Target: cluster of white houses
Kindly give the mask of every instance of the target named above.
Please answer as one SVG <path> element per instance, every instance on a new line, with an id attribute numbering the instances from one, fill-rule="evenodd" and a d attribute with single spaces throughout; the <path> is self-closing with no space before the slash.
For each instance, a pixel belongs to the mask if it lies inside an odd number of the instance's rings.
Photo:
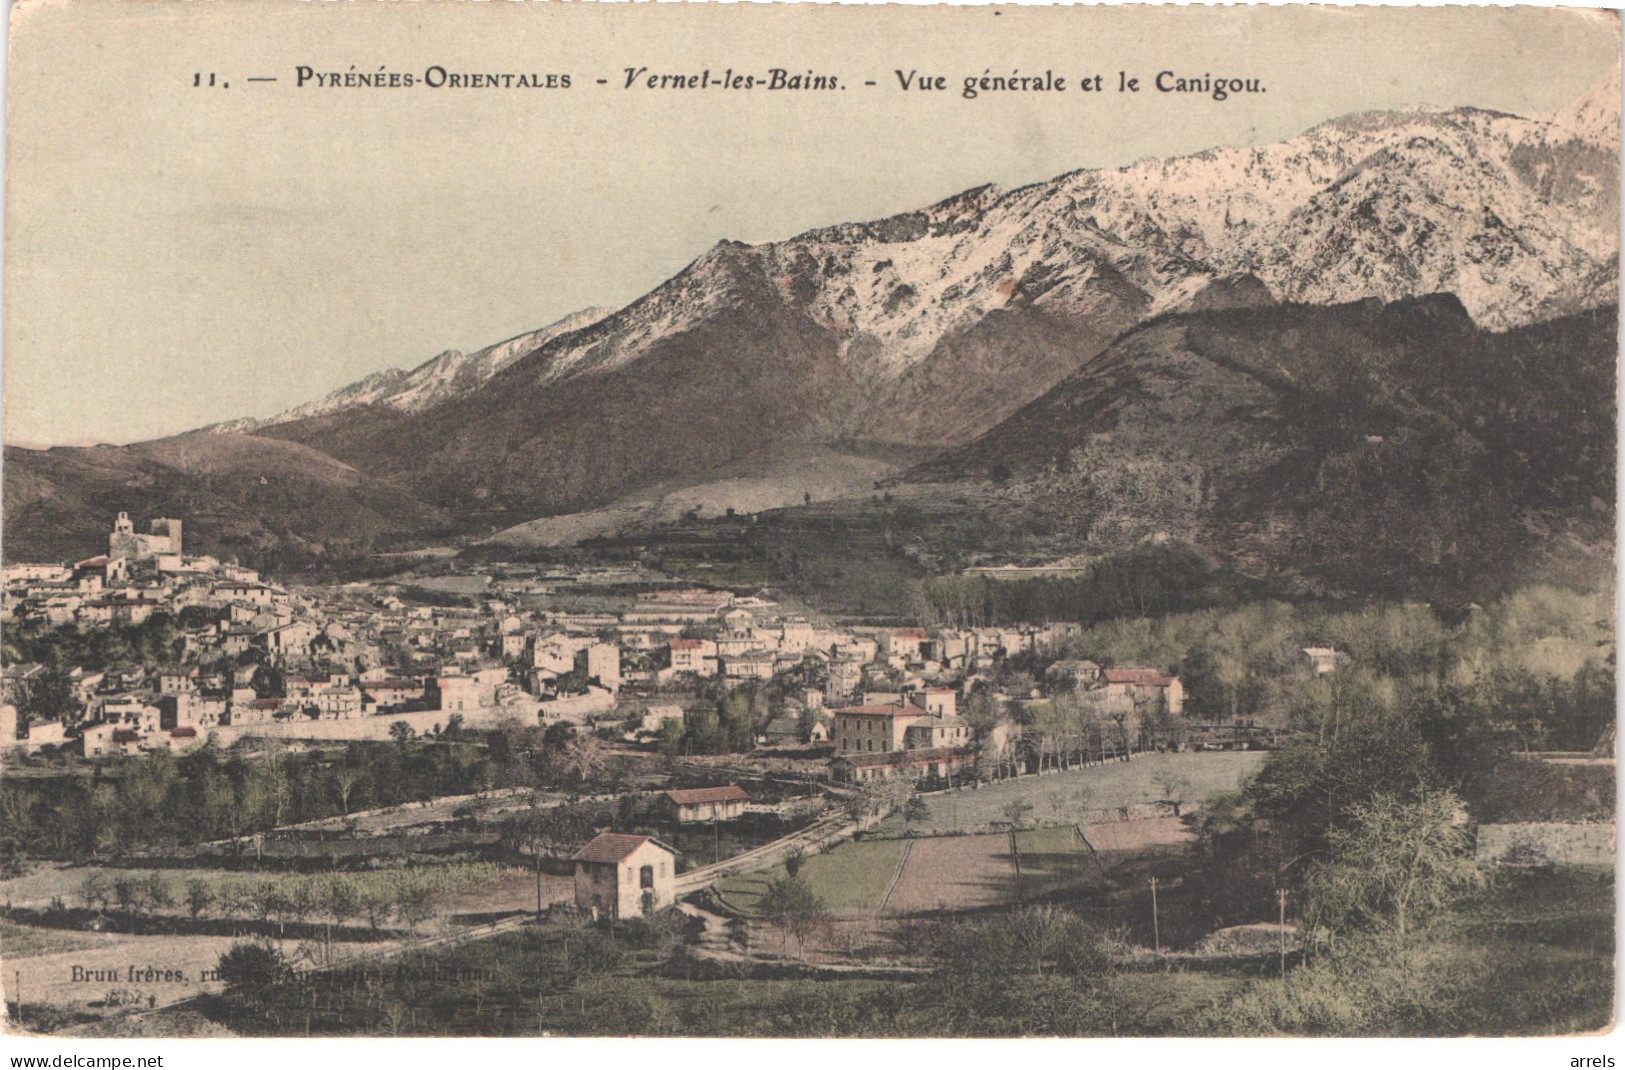
<path id="1" fill-rule="evenodd" d="M 900 775 L 913 777 L 948 778 L 974 765 L 981 754 L 1007 752 L 1016 742 L 1013 726 L 1005 719 L 985 730 L 981 739 L 976 738 L 971 725 L 957 715 L 958 689 L 938 685 L 896 693 L 867 693 L 862 704 L 831 709 L 831 735 L 836 753 L 831 764 L 832 776 L 839 780 L 862 781 Z M 1056 661 L 1049 676 L 1063 680 L 1079 717 L 1117 726 L 1123 746 L 1146 741 L 1148 731 L 1158 720 L 1183 714 L 1184 689 L 1179 677 L 1148 668 L 1103 669 L 1090 661 Z"/>
<path id="2" fill-rule="evenodd" d="M 662 576 L 605 575 L 605 584 L 639 587 L 632 604 L 618 612 L 542 610 L 531 596 L 595 581 L 593 571 L 465 576 L 480 592 L 470 604 L 428 605 L 386 581 L 294 589 L 266 582 L 251 569 L 183 552 L 181 520 L 159 517 L 143 533 L 121 512 L 108 537 L 108 553 L 69 565 L 15 564 L 4 569 L 3 620 L 32 630 L 143 625 L 160 611 L 168 616 L 172 661 L 102 668 L 7 665 L 0 677 L 0 745 L 73 747 L 89 757 L 192 748 L 216 731 L 228 738 L 261 735 L 373 738 L 399 718 L 423 732 L 452 722 L 614 722 L 632 739 L 647 739 L 723 689 L 796 671 L 801 682 L 762 733 L 763 742 L 828 742 L 833 776 L 857 781 L 886 776 L 945 777 L 964 769 L 983 750 L 1009 747 L 1010 723 L 975 729 L 960 716 L 959 701 L 1002 659 L 1029 652 L 1056 653 L 1080 634 L 1076 625 L 957 628 L 859 628 L 815 622 L 764 598 L 675 585 Z M 1041 692 L 1062 694 L 1103 722 L 1143 724 L 1184 711 L 1181 680 L 1157 668 L 1101 667 L 1085 660 L 1052 663 Z M 51 672 L 64 676 L 72 708 L 54 716 L 18 718 L 30 689 Z M 1328 648 L 1308 649 L 1316 671 L 1329 671 L 1341 656 Z M 1040 695 L 1008 696 L 1018 704 Z"/>

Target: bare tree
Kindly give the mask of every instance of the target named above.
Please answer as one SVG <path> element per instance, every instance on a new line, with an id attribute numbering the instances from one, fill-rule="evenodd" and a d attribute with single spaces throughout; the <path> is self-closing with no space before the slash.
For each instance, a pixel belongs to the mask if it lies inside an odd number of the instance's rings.
<path id="1" fill-rule="evenodd" d="M 566 760 L 581 781 L 586 782 L 602 762 L 604 757 L 602 740 L 590 732 L 581 732 L 567 745 Z"/>
<path id="2" fill-rule="evenodd" d="M 355 789 L 365 776 L 364 772 L 358 768 L 342 767 L 334 773 L 334 784 L 339 795 L 343 814 L 348 817 L 350 799 Z"/>
<path id="3" fill-rule="evenodd" d="M 1163 793 L 1163 801 L 1171 806 L 1175 816 L 1180 816 L 1182 806 L 1191 787 L 1190 779 L 1171 770 L 1163 770 L 1156 774 L 1153 779 Z"/>
<path id="4" fill-rule="evenodd" d="M 359 901 L 360 913 L 367 918 L 370 927 L 376 930 L 393 916 L 395 909 L 395 898 L 384 892 L 376 889 L 369 889 L 361 894 Z"/>
<path id="5" fill-rule="evenodd" d="M 815 894 L 805 880 L 798 876 L 787 876 L 772 882 L 759 903 L 759 909 L 771 919 L 787 938 L 794 937 L 798 944 L 798 953 L 804 954 L 805 939 L 829 923 L 830 916 L 821 898 Z"/>
<path id="6" fill-rule="evenodd" d="M 206 881 L 200 878 L 196 878 L 188 881 L 186 893 L 186 905 L 191 917 L 196 920 L 215 903 L 215 894 Z"/>
<path id="7" fill-rule="evenodd" d="M 87 910 L 98 906 L 105 910 L 109 900 L 110 889 L 105 875 L 97 870 L 90 870 L 81 880 L 79 893 Z"/>

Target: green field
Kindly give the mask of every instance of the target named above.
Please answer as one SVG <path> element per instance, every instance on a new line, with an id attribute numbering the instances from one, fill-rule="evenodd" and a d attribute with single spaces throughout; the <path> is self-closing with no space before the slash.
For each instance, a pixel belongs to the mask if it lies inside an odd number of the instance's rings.
<path id="1" fill-rule="evenodd" d="M 898 840 L 871 840 L 860 842 L 848 841 L 829 852 L 808 857 L 803 863 L 800 874 L 830 910 L 872 910 L 878 907 L 897 872 L 906 844 Z M 717 882 L 718 889 L 731 904 L 753 910 L 771 882 L 786 876 L 785 866 L 780 864 L 768 869 L 725 877 Z"/>
<path id="2" fill-rule="evenodd" d="M 1186 810 L 1213 792 L 1234 788 L 1264 760 L 1263 752 L 1189 752 L 1139 755 L 1134 760 L 1003 781 L 974 790 L 961 790 L 925 797 L 931 816 L 911 824 L 896 815 L 878 825 L 873 837 L 901 837 L 911 832 L 981 829 L 1008 820 L 1008 807 L 1018 800 L 1032 805 L 1022 821 L 1081 823 L 1115 819 L 1118 808 L 1151 806 L 1167 796 L 1161 780 L 1170 775 L 1188 782 L 1180 791 Z M 801 873 L 830 910 L 869 911 L 878 909 L 898 872 L 906 841 L 898 838 L 874 838 L 848 843 L 804 861 Z M 1098 881 L 1100 872 L 1069 826 L 1028 829 L 1019 834 L 1018 845 L 1023 857 L 1023 887 L 1027 894 L 1039 894 Z M 718 881 L 718 889 L 731 904 L 753 910 L 771 882 L 787 874 L 782 864 L 763 870 L 733 875 Z"/>
<path id="3" fill-rule="evenodd" d="M 1187 810 L 1211 793 L 1234 789 L 1263 762 L 1265 752 L 1186 752 L 1141 754 L 1128 762 L 1118 762 L 1002 781 L 973 790 L 962 789 L 926 797 L 931 817 L 912 826 L 921 830 L 952 830 L 978 828 L 1008 820 L 1006 808 L 1019 799 L 1034 807 L 1023 817 L 1023 822 L 1111 820 L 1117 808 L 1151 805 L 1166 797 L 1158 776 L 1169 774 L 1189 781 L 1181 799 Z M 896 815 L 879 825 L 878 834 L 901 834 L 908 825 Z"/>
<path id="4" fill-rule="evenodd" d="M 11 960 L 75 950 L 85 947 L 94 947 L 103 942 L 96 937 L 86 934 L 21 925 L 0 917 L 0 960 Z"/>
<path id="5" fill-rule="evenodd" d="M 800 873 L 829 909 L 840 911 L 875 911 L 880 907 L 903 861 L 908 841 L 899 839 L 871 840 L 845 842 L 829 852 L 805 859 Z M 1022 886 L 1026 895 L 1037 895 L 1099 879 L 1099 869 L 1070 826 L 1021 831 L 1016 838 L 1022 861 Z M 767 869 L 724 877 L 716 885 L 730 905 L 754 910 L 771 882 L 787 875 L 783 864 Z M 1013 890 L 1014 862 L 1008 860 L 1007 838 L 1001 835 L 939 841 L 947 845 L 978 843 L 1010 866 Z M 923 861 L 917 853 L 908 863 L 916 873 Z"/>
<path id="6" fill-rule="evenodd" d="M 1022 877 L 1024 894 L 1029 896 L 1038 895 L 1099 880 L 1101 873 L 1093 858 L 1078 840 L 1075 830 L 1068 826 L 1023 831 L 1017 834 L 1017 843 L 1021 856 Z"/>

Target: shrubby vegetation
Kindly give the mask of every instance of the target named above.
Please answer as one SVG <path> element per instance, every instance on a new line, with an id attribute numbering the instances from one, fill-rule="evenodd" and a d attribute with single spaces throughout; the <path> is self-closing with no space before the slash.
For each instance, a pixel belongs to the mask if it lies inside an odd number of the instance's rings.
<path id="1" fill-rule="evenodd" d="M 183 643 L 183 629 L 212 622 L 219 614 L 199 607 L 186 607 L 178 617 L 162 611 L 154 613 L 139 625 L 115 624 L 93 628 L 32 626 L 7 628 L 5 638 L 0 644 L 0 660 L 9 665 L 33 662 L 55 667 L 79 666 L 89 671 L 100 671 L 119 665 L 166 664 L 174 660 Z"/>
<path id="2" fill-rule="evenodd" d="M 1268 594 L 1265 585 L 1215 564 L 1210 558 L 1189 546 L 1144 544 L 1124 553 L 1105 557 L 1078 576 L 1035 579 L 995 579 L 973 575 L 943 576 L 926 580 L 922 586 L 921 618 L 956 626 L 988 626 L 1026 622 L 1069 621 L 1091 624 L 1116 618 L 1174 613 L 1205 608 L 1227 608 L 1241 605 Z"/>
<path id="3" fill-rule="evenodd" d="M 1506 735 L 1518 749 L 1590 749 L 1614 718 L 1613 608 L 1608 596 L 1551 587 L 1529 587 L 1487 604 L 1445 613 L 1419 603 L 1341 609 L 1322 605 L 1264 601 L 1233 608 L 1103 621 L 1090 627 L 1068 655 L 1092 658 L 1104 665 L 1145 664 L 1176 672 L 1186 686 L 1186 716 L 1198 720 L 1244 716 L 1326 735 L 1349 723 L 1409 707 L 1407 720 L 1453 734 Z M 1302 647 L 1334 647 L 1347 658 L 1338 672 L 1312 678 Z"/>
<path id="4" fill-rule="evenodd" d="M 1304 963 L 1281 980 L 1261 981 L 1209 1011 L 1204 1028 L 1235 1033 L 1410 1034 L 1596 1029 L 1606 1023 L 1612 982 L 1612 905 L 1593 885 L 1613 882 L 1574 874 L 1494 875 L 1473 859 L 1468 823 L 1515 812 L 1529 802 L 1572 806 L 1563 818 L 1613 816 L 1611 778 L 1604 797 L 1579 800 L 1546 790 L 1579 778 L 1514 756 L 1527 747 L 1589 748 L 1612 721 L 1614 672 L 1610 606 L 1566 592 L 1534 588 L 1448 623 L 1421 607 L 1394 607 L 1322 619 L 1329 640 L 1356 655 L 1353 667 L 1280 691 L 1299 736 L 1270 757 L 1241 792 L 1214 801 L 1202 815 L 1197 890 L 1205 908 L 1228 923 L 1272 920 L 1271 893 L 1285 889 L 1302 924 L 1294 951 Z M 1248 650 L 1267 649 L 1271 618 L 1290 617 L 1290 611 L 1259 609 L 1249 629 L 1231 630 L 1229 655 L 1245 666 Z M 1116 642 L 1166 643 L 1185 622 L 1175 620 Z M 1544 911 L 1530 911 L 1532 898 L 1516 899 L 1516 914 L 1504 904 L 1542 881 L 1553 898 Z M 1524 1006 L 1504 1020 L 1494 1016 L 1513 990 L 1539 999 L 1539 1013 Z M 1515 932 L 1480 919 L 1510 915 L 1533 923 Z M 1588 932 L 1584 940 L 1565 948 L 1576 922 Z M 1509 799 L 1509 784 L 1531 790 L 1524 800 Z M 1509 972 L 1497 953 L 1522 964 Z M 1554 925 L 1537 914 L 1559 913 Z"/>
<path id="5" fill-rule="evenodd" d="M 1350 1036 L 1569 1035 L 1606 1029 L 1613 1015 L 1614 884 L 1611 873 L 1504 873 L 1489 889 L 1431 920 L 1418 936 L 1402 937 L 1391 929 L 1356 929 L 1340 936 L 1335 951 L 1318 953 L 1280 979 L 1259 979 L 1209 1006 L 1190 1025 L 1194 1033 L 1247 1036 L 1274 1035 Z"/>

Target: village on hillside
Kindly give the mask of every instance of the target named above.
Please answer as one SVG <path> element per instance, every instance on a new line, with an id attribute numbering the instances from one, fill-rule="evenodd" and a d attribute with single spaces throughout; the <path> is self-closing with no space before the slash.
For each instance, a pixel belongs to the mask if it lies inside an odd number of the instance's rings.
<path id="1" fill-rule="evenodd" d="M 1253 723 L 1189 723 L 1184 718 L 1184 685 L 1162 666 L 1112 666 L 1064 656 L 1081 629 L 1053 623 L 971 628 L 855 627 L 811 618 L 768 597 L 697 588 L 638 570 L 601 568 L 575 573 L 521 567 L 449 577 L 451 587 L 478 593 L 425 606 L 392 581 L 289 588 L 234 564 L 184 553 L 181 519 L 155 518 L 144 533 L 122 512 L 108 537 L 108 553 L 70 564 L 13 564 L 4 568 L 4 622 L 21 629 L 147 629 L 152 659 L 99 664 L 6 664 L 0 738 L 6 747 L 94 759 L 260 738 L 336 741 L 438 734 L 454 725 L 472 729 L 511 721 L 546 728 L 560 724 L 601 735 L 608 743 L 682 748 L 692 715 L 739 686 L 775 684 L 772 708 L 752 711 L 754 744 L 799 747 L 835 781 L 863 781 L 895 774 L 946 781 L 988 765 L 1038 769 L 1045 746 L 1096 757 L 1185 748 L 1266 749 L 1279 733 Z M 1017 710 L 1061 698 L 1071 724 L 1064 740 L 1020 731 Z M 990 685 L 1000 666 L 1016 658 L 1047 667 L 1020 691 Z M 1339 660 L 1334 650 L 1310 647 L 1302 652 L 1309 672 L 1330 672 Z M 546 598 L 552 591 L 615 591 L 623 605 L 606 609 L 604 597 Z"/>
<path id="2" fill-rule="evenodd" d="M 347 1034 L 357 1012 L 370 1032 L 619 1032 L 579 994 L 614 981 L 638 1009 L 631 1032 L 828 1032 L 775 984 L 797 977 L 840 1003 L 841 1030 L 918 1032 L 927 1026 L 864 995 L 872 981 L 931 988 L 980 966 L 955 963 L 966 946 L 1034 939 L 1034 925 L 1093 964 L 1069 983 L 1085 988 L 1171 966 L 1229 971 L 1219 989 L 1170 982 L 1136 1030 L 1174 1033 L 1210 1019 L 1264 960 L 1306 967 L 1321 938 L 1316 903 L 1295 890 L 1318 781 L 1294 779 L 1306 756 L 1330 755 L 1366 776 L 1406 784 L 1429 749 L 1401 731 L 1338 730 L 1346 709 L 1378 717 L 1418 643 L 1477 643 L 1577 669 L 1573 694 L 1489 724 L 1499 747 L 1524 751 L 1473 793 L 1473 866 L 1589 873 L 1612 863 L 1612 734 L 1595 734 L 1611 688 L 1581 638 L 1531 646 L 1498 624 L 1439 631 L 1421 605 L 1318 618 L 1283 604 L 1189 617 L 1178 662 L 1112 654 L 1181 648 L 1132 622 L 1088 629 L 1071 620 L 977 625 L 830 618 L 773 591 L 703 587 L 641 563 L 550 565 L 418 558 L 386 578 L 297 584 L 184 548 L 185 519 L 117 515 L 102 555 L 72 563 L 11 564 L 4 569 L 0 933 L 19 992 L 10 1012 L 41 1031 L 282 1032 L 305 1028 L 313 985 L 331 1010 L 308 1028 Z M 1030 1020 L 982 992 L 947 1031 L 1030 1030 L 1102 1013 L 1092 1004 Z M 430 969 L 445 1010 L 389 1002 L 356 1012 L 347 979 L 397 986 L 403 969 Z M 688 996 L 734 977 L 761 980 L 717 1021 L 685 1018 Z M 1538 593 L 1487 613 L 1548 632 L 1571 596 Z M 543 992 L 541 1017 L 467 994 L 486 984 Z M 542 973 L 506 982 L 497 966 L 519 953 Z M 1467 818 L 1453 801 L 1435 817 L 1457 837 Z M 1210 651 L 1250 633 L 1230 662 Z M 1358 655 L 1316 633 L 1354 637 Z"/>

